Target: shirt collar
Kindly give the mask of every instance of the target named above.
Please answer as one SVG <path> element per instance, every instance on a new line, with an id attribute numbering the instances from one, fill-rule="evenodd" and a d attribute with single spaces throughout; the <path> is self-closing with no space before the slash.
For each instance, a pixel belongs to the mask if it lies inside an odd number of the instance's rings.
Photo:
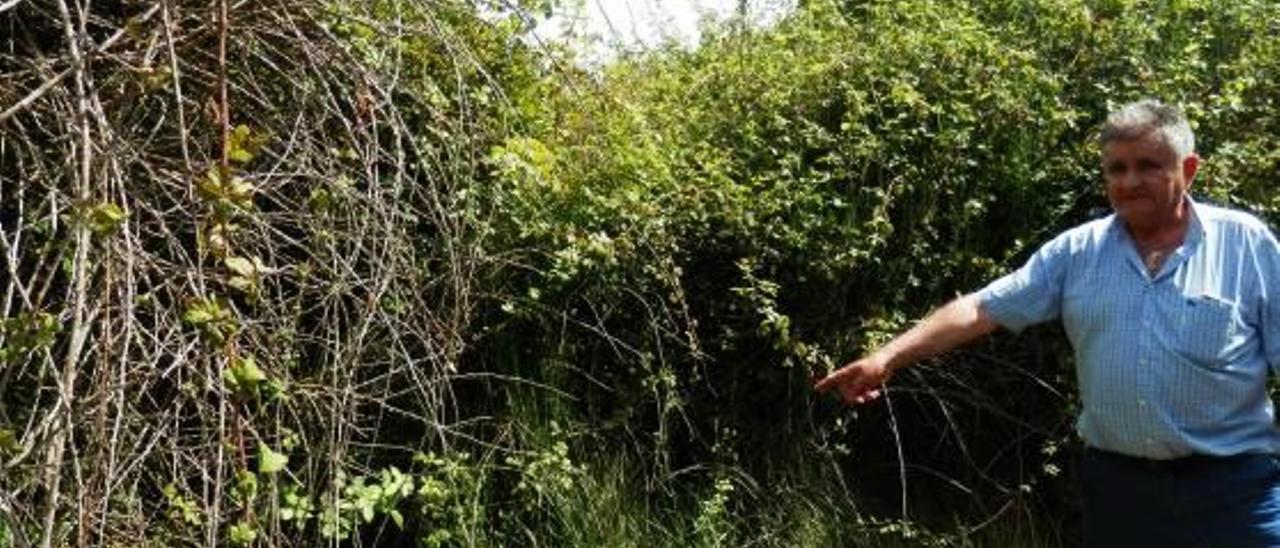
<path id="1" fill-rule="evenodd" d="M 1202 221 L 1202 210 L 1189 193 L 1184 193 L 1184 201 L 1190 213 L 1190 219 L 1183 241 L 1170 255 L 1155 278 L 1160 278 L 1174 271 L 1183 262 L 1198 249 L 1206 234 L 1206 225 Z M 1145 268 L 1138 256 L 1136 247 L 1122 219 L 1117 215 L 1113 213 L 1110 218 L 1110 224 L 1108 231 L 1112 240 L 1123 248 L 1130 257 L 1130 261 L 1139 272 L 1145 276 Z"/>
<path id="2" fill-rule="evenodd" d="M 1184 237 L 1184 241 L 1179 250 L 1193 251 L 1205 238 L 1206 232 L 1206 226 L 1202 221 L 1202 210 L 1188 192 L 1184 196 L 1185 202 L 1191 215 L 1190 222 L 1187 233 Z"/>

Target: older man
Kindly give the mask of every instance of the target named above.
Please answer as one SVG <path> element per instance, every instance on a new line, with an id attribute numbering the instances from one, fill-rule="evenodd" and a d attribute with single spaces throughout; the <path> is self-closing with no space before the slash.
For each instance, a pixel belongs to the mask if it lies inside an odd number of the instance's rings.
<path id="1" fill-rule="evenodd" d="M 1021 269 L 948 304 L 878 350 L 831 373 L 814 386 L 820 393 L 835 390 L 849 404 L 874 400 L 895 370 L 1003 327 L 1016 331 L 1029 325 L 1061 318 L 1074 349 L 1082 408 L 1076 428 L 1086 447 L 1079 471 L 1083 495 L 1086 547 L 1280 547 L 1280 434 L 1265 386 L 1269 369 L 1280 369 L 1280 245 L 1264 223 L 1245 213 L 1195 203 L 1187 193 L 1200 164 L 1190 127 L 1177 109 L 1149 100 L 1127 105 L 1109 116 L 1102 133 L 1102 170 L 1114 215 L 1067 230 L 1043 246 Z"/>

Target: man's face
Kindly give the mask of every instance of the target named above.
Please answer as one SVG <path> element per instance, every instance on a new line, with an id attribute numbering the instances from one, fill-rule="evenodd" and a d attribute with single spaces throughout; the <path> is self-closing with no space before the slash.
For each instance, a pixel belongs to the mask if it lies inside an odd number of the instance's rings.
<path id="1" fill-rule="evenodd" d="M 1198 166 L 1198 157 L 1192 154 L 1180 161 L 1176 152 L 1165 140 L 1159 132 L 1152 131 L 1136 139 L 1112 141 L 1104 145 L 1102 166 L 1108 198 L 1114 210 L 1132 229 L 1149 229 L 1158 228 L 1179 222 L 1184 193 L 1189 187 Z"/>

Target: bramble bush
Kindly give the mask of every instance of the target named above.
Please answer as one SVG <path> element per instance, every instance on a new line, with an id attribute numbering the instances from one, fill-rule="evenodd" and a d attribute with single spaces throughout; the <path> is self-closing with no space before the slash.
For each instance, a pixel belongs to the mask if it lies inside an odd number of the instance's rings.
<path id="1" fill-rule="evenodd" d="M 707 24 L 700 43 L 624 54 L 598 70 L 578 67 L 572 43 L 539 48 L 528 33 L 541 17 L 574 3 L 529 0 L 498 9 L 451 1 L 229 3 L 226 58 L 220 52 L 221 18 L 205 3 L 75 5 L 65 15 L 39 2 L 19 2 L 0 15 L 13 40 L 0 55 L 0 311 L 0 546 L 120 544 L 286 545 L 411 543 L 426 546 L 944 546 L 1073 544 L 1071 354 L 1057 328 L 996 337 L 901 373 L 882 402 L 853 410 L 811 394 L 811 378 L 882 343 L 932 308 L 1015 267 L 1048 236 L 1106 211 L 1099 183 L 1096 129 L 1110 107 L 1149 95 L 1180 104 L 1194 122 L 1205 162 L 1196 195 L 1279 220 L 1280 122 L 1277 116 L 1280 8 L 1268 1 L 1005 0 L 808 0 L 766 27 L 735 19 Z"/>
<path id="2" fill-rule="evenodd" d="M 709 462 L 735 466 L 772 488 L 792 482 L 835 482 L 801 471 L 833 461 L 862 498 L 850 507 L 975 522 L 1006 504 L 1069 515 L 1070 485 L 1058 479 L 1070 452 L 1044 450 L 1069 440 L 1073 410 L 1069 349 L 1054 327 L 997 338 L 900 376 L 887 404 L 846 412 L 811 396 L 809 376 L 866 352 L 932 308 L 1013 268 L 1051 234 L 1106 212 L 1098 174 L 1097 127 L 1110 107 L 1153 96 L 1181 105 L 1195 124 L 1206 165 L 1195 194 L 1277 219 L 1274 88 L 1276 7 L 1264 2 L 1045 2 L 812 2 L 767 29 L 730 21 L 709 27 L 697 49 L 673 47 L 628 56 L 567 86 L 537 89 L 544 119 L 491 151 L 495 180 L 479 201 L 504 215 L 493 215 L 494 240 L 520 265 L 497 315 L 504 326 L 478 347 L 517 355 L 513 371 L 573 394 L 561 412 L 595 429 L 586 448 L 602 442 L 647 463 L 648 479 Z M 736 433 L 729 459 L 710 450 L 725 432 Z M 706 475 L 699 490 L 715 489 L 715 475 Z"/>

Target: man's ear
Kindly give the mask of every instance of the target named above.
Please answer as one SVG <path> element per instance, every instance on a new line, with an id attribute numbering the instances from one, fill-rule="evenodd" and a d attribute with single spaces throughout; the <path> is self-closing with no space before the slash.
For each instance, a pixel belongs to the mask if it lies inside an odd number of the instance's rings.
<path id="1" fill-rule="evenodd" d="M 1188 189 L 1190 187 L 1194 178 L 1197 173 L 1200 166 L 1201 160 L 1199 156 L 1193 152 L 1183 159 L 1182 164 L 1182 170 Z"/>

